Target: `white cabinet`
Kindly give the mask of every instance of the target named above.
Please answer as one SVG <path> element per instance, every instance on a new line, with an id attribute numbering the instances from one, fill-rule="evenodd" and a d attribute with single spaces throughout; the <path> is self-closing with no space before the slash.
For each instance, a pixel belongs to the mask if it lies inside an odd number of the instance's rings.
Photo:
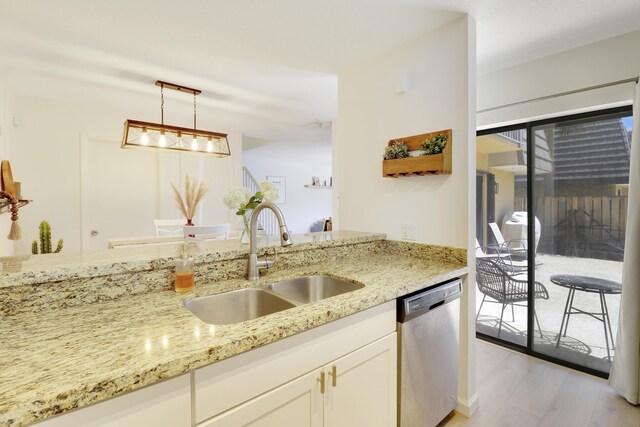
<path id="1" fill-rule="evenodd" d="M 316 370 L 249 401 L 210 420 L 198 425 L 198 427 L 234 427 L 251 425 L 253 427 L 323 427 L 323 415 L 322 398 L 319 381 L 321 370 Z"/>
<path id="2" fill-rule="evenodd" d="M 344 356 L 359 351 L 383 338 L 395 333 L 396 327 L 395 302 L 394 300 L 293 336 L 199 369 L 194 371 L 194 388 L 195 420 L 196 424 L 201 423 L 265 394 L 309 373 L 324 368 L 328 384 L 327 393 L 333 392 L 330 377 L 333 362 L 338 363 L 337 368 L 338 376 L 345 375 L 345 384 L 360 371 L 354 368 L 360 363 L 377 368 L 378 358 L 368 362 L 369 356 L 364 356 L 363 362 L 351 362 Z M 385 380 L 392 384 L 393 400 L 395 406 L 396 384 L 396 343 L 394 338 L 386 344 L 391 349 L 388 362 L 393 364 L 391 371 L 392 378 Z M 382 383 L 381 374 L 372 372 L 369 381 Z M 372 391 L 368 386 L 366 393 Z"/>
<path id="3" fill-rule="evenodd" d="M 324 366 L 261 395 L 198 425 L 198 427 L 237 427 L 241 426 L 264 427 L 278 426 L 283 427 L 335 427 L 346 426 L 388 427 L 396 425 L 396 373 L 396 332 L 344 356 Z"/>
<path id="4" fill-rule="evenodd" d="M 37 427 L 67 427 L 72 426 L 95 427 L 138 427 L 143 426 L 166 427 L 191 427 L 191 408 L 190 375 L 186 374 L 142 389 L 52 418 L 36 424 Z"/>
<path id="5" fill-rule="evenodd" d="M 396 384 L 397 372 L 397 343 L 396 332 L 371 344 L 345 356 L 324 368 L 328 373 L 328 384 L 324 399 L 324 425 L 334 427 L 343 426 L 348 427 L 353 426 L 382 427 L 395 426 L 397 421 L 397 388 Z"/>

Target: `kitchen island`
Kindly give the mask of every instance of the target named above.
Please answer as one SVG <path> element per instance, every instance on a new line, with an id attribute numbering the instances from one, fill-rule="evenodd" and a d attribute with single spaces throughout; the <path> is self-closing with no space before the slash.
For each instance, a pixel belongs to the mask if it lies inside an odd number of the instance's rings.
<path id="1" fill-rule="evenodd" d="M 316 328 L 392 301 L 401 296 L 467 273 L 466 250 L 385 240 L 384 234 L 341 232 L 294 236 L 295 244 L 287 249 L 265 245 L 260 252 L 261 256 L 277 254 L 276 265 L 257 281 L 244 280 L 247 248 L 235 243 L 223 242 L 193 249 L 192 254 L 197 266 L 195 291 L 180 295 L 171 290 L 172 265 L 176 250 L 148 260 L 140 253 L 130 261 L 116 250 L 108 256 L 121 257 L 102 262 L 96 259 L 39 271 L 33 268 L 6 274 L 0 284 L 1 311 L 0 382 L 0 426 L 23 426 L 172 378 Z M 207 325 L 184 308 L 184 302 L 197 297 L 249 287 L 264 287 L 279 280 L 313 274 L 324 274 L 363 284 L 361 289 L 233 325 Z"/>

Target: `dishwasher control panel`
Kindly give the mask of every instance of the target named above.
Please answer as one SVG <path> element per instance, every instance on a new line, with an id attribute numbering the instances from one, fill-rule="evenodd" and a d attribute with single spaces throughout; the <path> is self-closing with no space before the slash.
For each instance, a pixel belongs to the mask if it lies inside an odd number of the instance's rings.
<path id="1" fill-rule="evenodd" d="M 419 291 L 416 293 L 398 299 L 398 321 L 403 322 L 420 314 L 425 313 L 453 300 L 459 298 L 462 293 L 462 283 L 460 279 L 454 279 L 454 280 L 437 285 L 426 290 Z"/>

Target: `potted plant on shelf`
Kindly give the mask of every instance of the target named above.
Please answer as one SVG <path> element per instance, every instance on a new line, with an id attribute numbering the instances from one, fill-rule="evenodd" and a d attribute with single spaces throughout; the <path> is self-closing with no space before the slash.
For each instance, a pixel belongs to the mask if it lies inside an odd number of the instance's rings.
<path id="1" fill-rule="evenodd" d="M 440 131 L 400 138 L 390 140 L 385 150 L 383 165 L 383 177 L 395 177 L 415 175 L 440 174 L 450 174 L 452 169 L 451 142 L 451 129 Z M 420 155 L 411 156 L 412 152 L 421 151 Z"/>
<path id="2" fill-rule="evenodd" d="M 442 153 L 447 143 L 447 136 L 444 134 L 439 134 L 424 140 L 421 145 L 422 149 L 422 155 L 433 155 Z"/>
<path id="3" fill-rule="evenodd" d="M 384 155 L 384 159 L 387 160 L 399 159 L 406 158 L 410 157 L 408 145 L 402 141 L 395 141 L 390 145 L 385 148 Z"/>

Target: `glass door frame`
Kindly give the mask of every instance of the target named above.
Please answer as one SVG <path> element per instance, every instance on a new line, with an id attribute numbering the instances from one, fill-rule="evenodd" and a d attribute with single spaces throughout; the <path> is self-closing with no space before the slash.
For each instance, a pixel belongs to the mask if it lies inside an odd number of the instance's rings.
<path id="1" fill-rule="evenodd" d="M 528 254 L 527 263 L 528 292 L 527 307 L 527 342 L 526 346 L 511 342 L 476 331 L 477 338 L 544 360 L 579 371 L 607 379 L 610 373 L 597 370 L 562 359 L 538 352 L 534 348 L 534 312 L 532 308 L 535 304 L 533 291 L 535 279 L 535 221 L 534 202 L 535 172 L 535 143 L 532 129 L 541 126 L 597 117 L 633 115 L 632 105 L 619 107 L 596 110 L 583 113 L 561 116 L 540 120 L 524 122 L 507 126 L 495 127 L 476 131 L 476 137 L 515 130 L 526 129 L 527 150 L 526 154 L 527 166 L 527 250 Z"/>

